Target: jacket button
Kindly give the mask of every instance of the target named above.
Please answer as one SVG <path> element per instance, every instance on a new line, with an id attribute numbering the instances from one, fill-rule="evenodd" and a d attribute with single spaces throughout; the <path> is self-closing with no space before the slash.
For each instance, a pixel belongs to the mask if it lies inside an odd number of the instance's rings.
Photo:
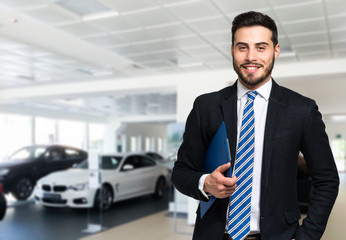
<path id="1" fill-rule="evenodd" d="M 262 216 L 259 218 L 262 220 L 264 220 L 264 217 Z"/>

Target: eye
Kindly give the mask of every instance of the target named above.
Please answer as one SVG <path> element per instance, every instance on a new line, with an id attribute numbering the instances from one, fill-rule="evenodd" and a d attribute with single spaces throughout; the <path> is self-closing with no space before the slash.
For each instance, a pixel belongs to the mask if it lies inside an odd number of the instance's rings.
<path id="1" fill-rule="evenodd" d="M 264 46 L 258 46 L 257 50 L 258 49 L 259 51 L 263 51 L 267 48 Z"/>

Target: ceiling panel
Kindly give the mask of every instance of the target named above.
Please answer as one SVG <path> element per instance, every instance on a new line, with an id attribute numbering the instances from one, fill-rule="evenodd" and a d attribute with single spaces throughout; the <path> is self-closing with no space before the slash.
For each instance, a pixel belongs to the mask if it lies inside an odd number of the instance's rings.
<path id="1" fill-rule="evenodd" d="M 157 40 L 159 41 L 150 42 L 138 43 L 134 43 L 131 45 L 142 51 L 148 52 L 163 51 L 171 51 L 172 49 L 176 49 L 176 46 L 167 42 L 162 40 Z"/>
<path id="2" fill-rule="evenodd" d="M 38 6 L 46 5 L 57 1 L 55 0 L 29 0 L 31 1 L 23 0 L 1 0 L 0 5 L 13 10 L 22 11 L 27 9 L 34 8 Z"/>
<path id="3" fill-rule="evenodd" d="M 192 56 L 196 56 L 211 55 L 216 53 L 215 49 L 206 44 L 204 46 L 200 46 L 185 48 L 183 48 L 184 51 L 188 53 Z"/>
<path id="4" fill-rule="evenodd" d="M 104 31 L 111 32 L 120 32 L 125 30 L 129 30 L 137 28 L 141 25 L 140 24 L 136 24 L 134 20 L 132 19 L 131 15 L 127 15 L 125 16 L 119 15 L 121 16 L 115 16 L 107 18 L 96 19 L 90 22 L 99 29 L 103 29 Z"/>
<path id="5" fill-rule="evenodd" d="M 226 35 L 224 31 L 220 32 L 214 32 L 203 34 L 203 38 L 204 36 L 210 43 L 215 44 L 224 43 L 228 42 L 231 43 L 231 33 L 229 32 L 228 31 Z"/>
<path id="6" fill-rule="evenodd" d="M 200 19 L 207 18 L 213 16 L 218 15 L 221 13 L 208 1 L 191 1 L 191 4 L 173 6 L 167 9 L 177 17 L 182 20 L 184 21 L 194 19 Z"/>
<path id="7" fill-rule="evenodd" d="M 343 0 L 325 0 L 326 10 L 329 16 L 340 15 L 345 15 L 345 1 Z"/>
<path id="8" fill-rule="evenodd" d="M 166 43 L 179 48 L 194 46 L 203 45 L 205 44 L 205 41 L 197 36 L 195 35 L 188 35 L 190 36 L 186 36 L 175 38 L 170 38 L 164 41 L 166 42 Z"/>
<path id="9" fill-rule="evenodd" d="M 44 5 L 43 7 L 31 9 L 26 11 L 26 14 L 38 20 L 52 25 L 75 21 L 77 20 L 75 16 L 74 18 L 70 13 L 69 15 L 66 11 L 62 11 L 57 7 L 53 5 Z"/>
<path id="10" fill-rule="evenodd" d="M 77 36 L 78 37 L 80 37 L 92 35 L 103 33 L 104 31 L 98 27 L 94 25 L 89 22 L 78 22 L 80 23 L 75 23 L 66 25 L 58 26 L 58 28 L 62 30 Z"/>
<path id="11" fill-rule="evenodd" d="M 113 8 L 117 11 L 122 13 L 125 12 L 130 12 L 148 9 L 150 9 L 154 7 L 157 7 L 157 3 L 153 0 L 139 0 L 141 1 L 135 0 L 120 1 L 108 0 L 102 0 L 103 3 Z"/>
<path id="12" fill-rule="evenodd" d="M 308 33 L 307 34 L 305 33 L 301 34 L 293 35 L 290 36 L 290 42 L 294 45 L 299 44 L 303 44 L 319 42 L 327 42 L 328 40 L 328 36 L 325 31 L 324 33 L 322 30 L 322 32 Z"/>
<path id="13" fill-rule="evenodd" d="M 321 1 L 314 1 L 310 2 L 302 2 L 298 4 L 294 5 L 275 7 L 274 8 L 274 9 L 279 20 L 284 22 L 297 21 L 311 19 L 319 18 L 324 16 L 323 5 L 319 2 Z"/>
<path id="14" fill-rule="evenodd" d="M 110 46 L 114 46 L 119 45 L 127 42 L 119 37 L 117 37 L 114 35 L 106 34 L 108 35 L 103 35 L 99 36 L 84 38 L 84 39 L 91 43 L 98 45 L 99 45 L 102 47 L 106 48 Z"/>
<path id="15" fill-rule="evenodd" d="M 323 31 L 327 32 L 327 30 L 326 21 L 323 19 L 318 19 L 320 20 L 301 21 L 286 23 L 287 22 L 282 23 L 284 30 L 287 34 L 292 34 L 305 33 L 312 32 Z"/>
<path id="16" fill-rule="evenodd" d="M 230 24 L 237 13 L 250 10 L 259 10 L 269 15 L 277 22 L 281 49 L 281 55 L 277 61 L 282 64 L 300 61 L 322 60 L 336 58 L 346 58 L 346 0 L 260 0 L 256 1 L 250 0 L 83 0 L 0 0 L 0 9 L 9 15 L 16 14 L 18 20 L 0 18 L 1 30 L 23 21 L 29 25 L 37 37 L 33 43 L 28 41 L 29 35 L 14 33 L 10 38 L 0 37 L 0 87 L 18 87 L 39 84 L 69 81 L 97 80 L 101 76 L 117 78 L 155 74 L 227 69 L 232 68 Z M 92 107 L 97 112 L 106 115 L 115 110 L 122 114 L 134 114 L 135 110 L 127 110 L 126 101 L 138 104 L 137 109 L 144 109 L 141 114 L 152 112 L 160 113 L 160 108 L 144 107 L 140 104 L 148 98 L 168 102 L 174 105 L 174 97 L 162 99 L 155 96 L 123 96 L 121 102 L 114 101 L 108 110 L 103 105 L 109 105 L 109 99 L 84 99 L 93 102 Z M 76 45 L 64 41 L 65 52 L 58 48 L 47 48 L 48 43 L 44 41 L 46 32 L 38 33 L 33 30 L 43 26 L 59 40 L 62 33 L 69 36 L 74 40 L 95 47 L 95 53 L 86 56 L 74 55 Z M 35 102 L 42 105 L 56 104 L 57 109 L 69 109 L 69 105 L 52 101 L 48 103 Z M 97 53 L 100 59 L 111 57 L 115 61 L 95 63 L 95 57 Z M 126 66 L 118 64 L 118 58 L 124 58 L 130 62 Z M 91 112 L 87 107 L 78 108 L 78 111 Z M 102 106 L 97 110 L 98 103 Z M 31 106 L 28 101 L 25 106 Z"/>
<path id="17" fill-rule="evenodd" d="M 332 17 L 330 17 L 328 22 L 330 30 L 331 31 L 336 31 L 338 30 L 345 31 L 346 27 L 346 23 L 345 25 L 346 19 L 346 15 L 342 15 L 344 16 Z"/>
<path id="18" fill-rule="evenodd" d="M 327 42 L 321 42 L 323 43 L 309 44 L 305 44 L 297 45 L 293 46 L 293 49 L 300 53 L 304 53 L 315 52 L 324 51 L 328 52 L 329 51 L 329 47 Z"/>
<path id="19" fill-rule="evenodd" d="M 336 42 L 332 44 L 334 52 L 335 51 L 341 51 L 346 50 L 346 41 L 341 41 L 343 42 Z"/>
<path id="20" fill-rule="evenodd" d="M 156 36 L 157 38 L 166 39 L 173 37 L 180 36 L 184 36 L 189 35 L 193 33 L 188 27 L 184 25 L 179 22 L 172 22 L 174 23 L 156 25 L 151 27 L 146 27 L 146 30 L 148 34 Z"/>
<path id="21" fill-rule="evenodd" d="M 154 9 L 149 11 L 141 12 L 134 14 L 132 14 L 126 15 L 130 18 L 136 23 L 141 26 L 149 26 L 161 24 L 171 23 L 176 21 L 176 19 L 169 14 L 167 12 L 160 9 Z"/>
<path id="22" fill-rule="evenodd" d="M 240 1 L 236 0 L 213 0 L 219 9 L 223 12 L 227 14 L 232 13 L 237 13 L 245 11 L 249 11 L 249 6 L 253 6 L 251 8 L 252 10 L 256 10 L 266 8 L 268 8 L 268 4 L 267 0 L 257 0 L 255 4 L 253 0 L 244 0 Z"/>
<path id="23" fill-rule="evenodd" d="M 346 31 L 339 30 L 337 31 L 331 31 L 330 33 L 332 41 L 335 41 L 346 40 Z"/>
<path id="24" fill-rule="evenodd" d="M 209 19 L 195 20 L 191 21 L 187 21 L 187 22 L 192 28 L 201 33 L 217 31 L 221 31 L 225 32 L 230 31 L 231 25 L 231 23 L 225 17 L 221 15 L 218 15 L 214 17 Z"/>

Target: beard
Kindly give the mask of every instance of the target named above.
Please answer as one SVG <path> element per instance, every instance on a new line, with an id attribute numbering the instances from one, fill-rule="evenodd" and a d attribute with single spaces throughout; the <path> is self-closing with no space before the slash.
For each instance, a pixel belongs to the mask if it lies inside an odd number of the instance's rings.
<path id="1" fill-rule="evenodd" d="M 233 57 L 233 67 L 239 78 L 243 83 L 249 86 L 253 87 L 258 85 L 268 79 L 272 72 L 272 70 L 274 66 L 275 59 L 275 55 L 274 54 L 272 60 L 269 64 L 267 68 L 264 68 L 264 73 L 260 76 L 256 78 L 255 78 L 254 74 L 248 72 L 246 77 L 241 70 L 243 65 L 252 64 L 252 65 L 256 65 L 262 67 L 264 66 L 256 63 L 246 62 L 238 66 L 235 62 Z"/>

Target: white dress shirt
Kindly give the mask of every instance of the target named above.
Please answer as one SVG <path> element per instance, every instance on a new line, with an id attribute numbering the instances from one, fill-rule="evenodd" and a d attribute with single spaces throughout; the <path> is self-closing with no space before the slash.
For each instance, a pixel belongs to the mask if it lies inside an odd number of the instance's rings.
<path id="1" fill-rule="evenodd" d="M 254 101 L 255 127 L 255 143 L 254 156 L 253 179 L 251 203 L 250 233 L 252 234 L 260 232 L 260 202 L 261 180 L 263 150 L 264 135 L 266 119 L 268 106 L 268 102 L 272 86 L 272 80 L 270 79 L 269 81 L 255 91 L 259 92 Z M 237 126 L 237 139 L 239 139 L 240 130 L 241 126 L 241 122 L 243 111 L 247 98 L 247 92 L 251 90 L 248 89 L 238 81 L 237 84 L 237 117 L 238 121 Z M 203 195 L 207 197 L 207 195 L 203 190 L 204 183 L 205 179 L 208 174 L 204 174 L 201 178 L 199 182 L 199 189 Z M 226 228 L 227 230 L 227 223 Z"/>

